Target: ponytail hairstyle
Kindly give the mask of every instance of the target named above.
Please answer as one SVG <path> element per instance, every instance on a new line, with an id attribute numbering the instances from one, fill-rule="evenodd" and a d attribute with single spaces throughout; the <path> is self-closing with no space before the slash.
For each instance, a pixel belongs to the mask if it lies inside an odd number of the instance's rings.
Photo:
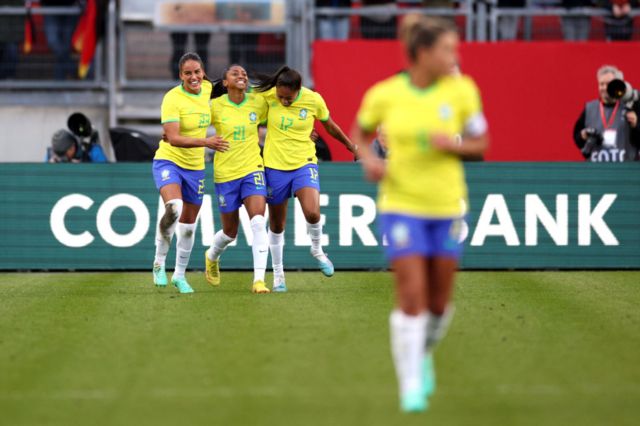
<path id="1" fill-rule="evenodd" d="M 457 33 L 457 27 L 451 21 L 440 18 L 428 17 L 423 15 L 411 14 L 406 16 L 399 30 L 399 39 L 404 46 L 410 61 L 416 61 L 419 48 L 429 48 L 433 47 L 442 35 L 450 32 Z"/>
<path id="2" fill-rule="evenodd" d="M 212 80 L 213 88 L 211 95 L 211 99 L 214 99 L 228 93 L 228 89 L 224 86 L 223 82 L 226 78 L 228 72 L 234 67 L 238 66 L 244 69 L 245 68 L 238 64 L 231 64 L 222 71 L 221 77 L 213 81 Z"/>
<path id="3" fill-rule="evenodd" d="M 207 76 L 205 71 L 203 62 L 200 56 L 195 52 L 188 52 L 183 54 L 179 61 L 178 66 L 179 73 L 182 73 L 182 68 L 186 62 L 190 60 L 197 61 L 200 65 L 203 71 L 203 79 L 212 83 L 208 76 Z"/>
<path id="4" fill-rule="evenodd" d="M 256 79 L 258 83 L 255 87 L 257 92 L 265 92 L 274 87 L 286 87 L 294 91 L 299 91 L 302 86 L 302 77 L 296 70 L 292 69 L 285 65 L 276 71 L 276 73 L 271 75 L 259 74 Z"/>

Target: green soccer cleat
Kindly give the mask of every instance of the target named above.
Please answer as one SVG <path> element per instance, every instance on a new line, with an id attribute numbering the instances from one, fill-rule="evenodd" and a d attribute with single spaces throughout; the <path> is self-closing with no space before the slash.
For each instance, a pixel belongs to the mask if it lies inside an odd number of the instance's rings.
<path id="1" fill-rule="evenodd" d="M 415 391 L 409 392 L 401 396 L 400 407 L 402 412 L 407 413 L 417 413 L 426 411 L 428 407 L 427 401 L 424 397 L 423 393 L 419 390 Z"/>
<path id="2" fill-rule="evenodd" d="M 187 294 L 195 292 L 186 280 L 186 278 L 177 278 L 173 277 L 171 281 L 172 284 L 178 289 L 181 294 Z"/>
<path id="3" fill-rule="evenodd" d="M 153 267 L 153 281 L 156 286 L 161 287 L 166 287 L 168 282 L 167 276 L 165 271 L 165 267 L 164 265 L 154 264 Z"/>
<path id="4" fill-rule="evenodd" d="M 433 359 L 431 354 L 426 354 L 423 361 L 423 393 L 425 398 L 427 398 L 434 394 L 436 387 L 436 380 Z"/>

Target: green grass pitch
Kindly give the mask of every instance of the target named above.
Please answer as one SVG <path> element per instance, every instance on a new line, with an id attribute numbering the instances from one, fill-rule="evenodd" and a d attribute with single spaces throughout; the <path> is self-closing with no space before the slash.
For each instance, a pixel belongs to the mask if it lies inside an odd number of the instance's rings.
<path id="1" fill-rule="evenodd" d="M 398 413 L 395 381 L 388 343 L 388 314 L 393 302 L 392 276 L 381 272 L 339 272 L 329 280 L 316 273 L 288 273 L 289 294 L 250 295 L 250 273 L 223 273 L 223 285 L 218 290 L 207 286 L 201 273 L 188 274 L 197 293 L 181 297 L 173 288 L 158 290 L 150 284 L 151 273 L 0 273 L 0 424 L 8 425 L 442 425 L 640 425 L 640 272 L 460 272 L 456 295 L 457 312 L 449 334 L 436 353 L 438 388 L 427 413 L 409 416 Z"/>

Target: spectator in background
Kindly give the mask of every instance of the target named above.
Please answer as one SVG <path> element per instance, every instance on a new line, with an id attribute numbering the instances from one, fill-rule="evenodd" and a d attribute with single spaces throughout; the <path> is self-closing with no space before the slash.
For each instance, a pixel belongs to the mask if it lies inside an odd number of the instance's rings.
<path id="1" fill-rule="evenodd" d="M 19 57 L 19 45 L 23 42 L 24 20 L 24 16 L 18 15 L 5 15 L 0 17 L 0 79 L 14 78 L 16 71 L 16 67 Z M 19 7 L 25 6 L 24 0 L 3 0 L 2 6 Z"/>
<path id="2" fill-rule="evenodd" d="M 350 16 L 320 16 L 316 19 L 317 25 L 316 39 L 335 40 L 347 40 L 349 36 L 350 22 Z M 351 0 L 316 0 L 315 5 L 318 7 L 349 8 L 351 7 Z"/>
<path id="3" fill-rule="evenodd" d="M 502 16 L 498 23 L 498 28 L 499 38 L 502 40 L 515 40 L 517 36 L 520 19 L 518 16 Z M 524 8 L 526 4 L 526 0 L 497 0 L 497 8 Z"/>
<path id="4" fill-rule="evenodd" d="M 589 37 L 591 25 L 591 16 L 566 16 L 561 18 L 563 35 L 564 39 L 568 41 L 586 41 Z M 576 8 L 585 8 L 593 6 L 593 0 L 562 0 L 562 6 L 569 11 Z"/>
<path id="5" fill-rule="evenodd" d="M 189 33 L 181 32 L 172 32 L 170 36 L 172 43 L 172 57 L 169 65 L 172 74 L 172 78 L 179 78 L 179 69 L 178 65 L 181 57 L 186 51 L 186 47 Z M 208 63 L 208 46 L 210 38 L 210 33 L 199 33 L 193 33 L 195 45 L 195 51 L 200 57 L 203 63 L 204 68 L 207 69 Z"/>
<path id="6" fill-rule="evenodd" d="M 630 0 L 608 0 L 605 5 L 611 14 L 605 18 L 605 34 L 608 41 L 623 41 L 630 40 L 633 35 L 633 19 L 630 15 L 632 3 Z"/>
<path id="7" fill-rule="evenodd" d="M 72 38 L 79 18 L 77 14 L 65 15 L 59 15 L 44 15 L 43 19 L 44 23 L 44 30 L 48 46 L 55 58 L 54 71 L 54 78 L 57 80 L 64 80 L 68 78 L 74 78 L 77 73 L 77 65 L 72 56 Z M 78 0 L 41 0 L 40 3 L 42 7 L 69 7 L 78 5 Z"/>
<path id="8" fill-rule="evenodd" d="M 640 144 L 640 130 L 638 126 L 638 116 L 640 112 L 640 103 L 636 102 L 629 108 L 609 96 L 607 89 L 608 84 L 615 79 L 623 79 L 623 74 L 616 66 L 604 65 L 597 72 L 599 99 L 588 102 L 574 127 L 574 141 L 587 161 L 596 162 L 610 162 L 637 161 Z"/>
<path id="9" fill-rule="evenodd" d="M 361 34 L 363 38 L 370 39 L 391 39 L 395 38 L 397 34 L 396 23 L 396 16 L 387 14 L 388 15 L 373 15 L 369 17 L 365 16 L 361 16 L 360 20 Z M 390 6 L 395 4 L 395 2 L 386 0 L 363 0 L 361 1 L 363 8 L 373 6 Z"/>

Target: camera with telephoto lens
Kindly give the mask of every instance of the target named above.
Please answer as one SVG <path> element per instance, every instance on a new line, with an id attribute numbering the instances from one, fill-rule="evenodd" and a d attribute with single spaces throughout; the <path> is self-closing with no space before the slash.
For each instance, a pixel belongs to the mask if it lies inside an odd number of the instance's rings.
<path id="1" fill-rule="evenodd" d="M 607 92 L 609 96 L 613 99 L 622 103 L 628 108 L 626 109 L 631 109 L 633 104 L 639 100 L 640 100 L 640 95 L 639 91 L 633 88 L 630 83 L 624 81 L 620 79 L 615 79 L 608 83 L 607 88 Z"/>
<path id="2" fill-rule="evenodd" d="M 597 129 L 593 128 L 586 128 L 585 131 L 587 135 L 586 143 L 585 144 L 581 151 L 585 158 L 589 157 L 594 149 L 594 148 L 598 147 L 602 144 L 603 140 L 603 136 Z"/>
<path id="3" fill-rule="evenodd" d="M 92 145 L 99 144 L 99 136 L 98 131 L 94 129 L 89 119 L 83 114 L 79 112 L 75 112 L 68 117 L 67 125 L 69 129 L 77 139 L 78 143 L 78 149 L 75 157 L 84 161 L 90 161 L 89 155 Z"/>

